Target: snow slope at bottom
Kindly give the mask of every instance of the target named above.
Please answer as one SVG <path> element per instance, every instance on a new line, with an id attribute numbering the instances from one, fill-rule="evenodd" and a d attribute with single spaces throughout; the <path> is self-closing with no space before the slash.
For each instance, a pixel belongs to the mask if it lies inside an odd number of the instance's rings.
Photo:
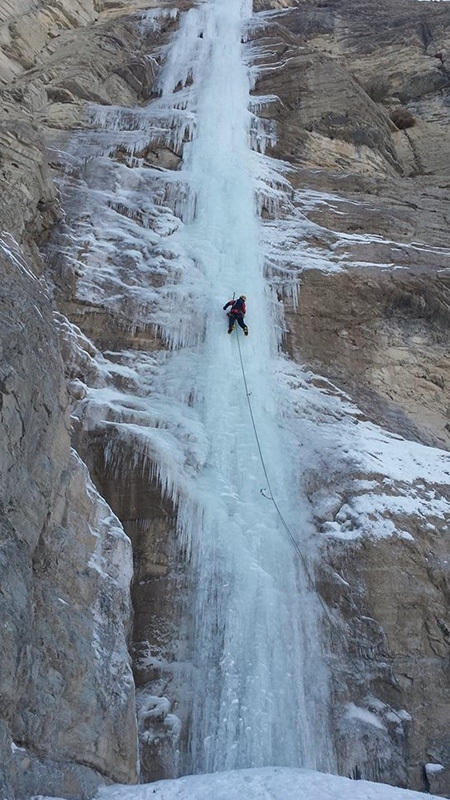
<path id="1" fill-rule="evenodd" d="M 354 780 L 309 770 L 274 767 L 269 767 L 189 776 L 172 780 L 167 780 L 139 786 L 115 786 L 101 789 L 98 797 L 102 800 L 212 800 L 275 800 L 423 800 L 424 795 L 418 792 L 396 788 L 388 785 Z M 437 797 L 433 795 L 426 795 L 430 798 Z"/>

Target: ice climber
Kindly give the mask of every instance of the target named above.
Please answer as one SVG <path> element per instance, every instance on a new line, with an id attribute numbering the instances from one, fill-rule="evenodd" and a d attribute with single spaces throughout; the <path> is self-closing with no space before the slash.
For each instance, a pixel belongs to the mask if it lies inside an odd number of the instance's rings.
<path id="1" fill-rule="evenodd" d="M 246 307 L 245 303 L 246 299 L 246 295 L 242 295 L 236 300 L 229 300 L 222 309 L 226 310 L 231 306 L 230 310 L 227 314 L 229 322 L 228 325 L 228 333 L 231 334 L 234 328 L 236 321 L 243 330 L 245 335 L 248 335 L 248 329 L 244 321 L 244 316 L 246 312 Z"/>

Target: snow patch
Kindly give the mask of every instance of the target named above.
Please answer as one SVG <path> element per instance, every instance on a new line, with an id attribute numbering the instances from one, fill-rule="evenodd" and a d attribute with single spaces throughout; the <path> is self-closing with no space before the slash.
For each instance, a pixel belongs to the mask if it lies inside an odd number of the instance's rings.
<path id="1" fill-rule="evenodd" d="M 356 720 L 375 727 L 382 730 L 386 730 L 385 726 L 376 714 L 364 708 L 359 707 L 352 703 L 347 705 L 345 716 L 347 719 Z"/>
<path id="2" fill-rule="evenodd" d="M 212 774 L 196 775 L 139 786 L 118 786 L 99 789 L 98 800 L 212 800 L 255 800 L 305 800 L 329 800 L 334 797 L 343 800 L 423 800 L 423 793 L 396 788 L 388 785 L 360 780 L 353 780 L 328 774 L 299 769 L 269 767 L 262 769 L 250 769 Z M 436 796 L 426 795 L 432 798 Z"/>
<path id="3" fill-rule="evenodd" d="M 444 766 L 442 764 L 438 763 L 428 763 L 426 764 L 425 765 L 425 770 L 427 775 L 435 775 L 439 773 L 443 770 L 444 770 Z"/>

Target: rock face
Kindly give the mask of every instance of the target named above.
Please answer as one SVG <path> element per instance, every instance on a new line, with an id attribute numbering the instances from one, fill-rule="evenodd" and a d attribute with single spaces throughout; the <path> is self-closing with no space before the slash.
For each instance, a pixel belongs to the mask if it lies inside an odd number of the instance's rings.
<path id="1" fill-rule="evenodd" d="M 185 661 L 187 621 L 179 619 L 178 593 L 187 591 L 183 555 L 174 537 L 176 502 L 170 495 L 171 467 L 159 429 L 185 428 L 189 465 L 199 462 L 203 445 L 193 424 L 158 396 L 158 373 L 169 346 L 187 334 L 181 312 L 178 331 L 170 331 L 164 309 L 177 307 L 176 285 L 185 265 L 170 237 L 179 225 L 177 172 L 190 127 L 173 130 L 158 103 L 160 68 L 167 57 L 167 46 L 190 2 L 63 0 L 59 3 L 0 0 L 1 167 L 1 343 L 1 616 L 4 646 L 0 658 L 0 790 L 9 798 L 51 793 L 69 797 L 88 796 L 103 781 L 136 782 L 138 727 L 143 780 L 175 775 L 180 728 L 190 713 L 174 663 Z M 324 618 L 333 694 L 333 732 L 338 770 L 342 774 L 450 795 L 448 569 L 448 469 L 444 462 L 450 441 L 449 364 L 450 267 L 448 222 L 450 17 L 447 4 L 397 0 L 307 0 L 293 4 L 255 0 L 255 16 L 247 28 L 245 54 L 254 74 L 252 141 L 273 166 L 275 191 L 258 196 L 267 255 L 266 274 L 284 300 L 284 350 L 289 357 L 292 404 L 299 416 L 299 441 L 307 458 L 300 477 L 317 531 L 317 585 L 327 610 Z M 148 123 L 153 102 L 159 127 Z M 133 653 L 134 683 L 126 645 Z"/>
<path id="2" fill-rule="evenodd" d="M 1 177 L 1 212 L 3 232 L 0 240 L 2 321 L 1 402 L 1 616 L 3 633 L 0 672 L 1 719 L 0 784 L 4 797 L 27 797 L 38 792 L 74 797 L 91 794 L 99 784 L 113 780 L 134 781 L 137 776 L 136 724 L 133 680 L 127 647 L 131 618 L 129 588 L 132 572 L 131 546 L 119 521 L 94 488 L 83 464 L 70 446 L 69 412 L 59 335 L 43 273 L 43 264 L 37 246 L 61 214 L 42 135 L 33 112 L 41 102 L 29 79 L 37 62 L 43 58 L 50 40 L 63 27 L 79 26 L 96 18 L 92 4 L 58 4 L 58 8 L 32 3 L 1 5 L 2 37 L 1 79 L 5 86 L 3 98 Z M 24 99 L 23 86 L 31 93 Z M 21 75 L 29 76 L 21 85 Z"/>
<path id="3" fill-rule="evenodd" d="M 449 147 L 448 117 L 450 18 L 444 3 L 330 3 L 298 3 L 296 8 L 261 15 L 263 22 L 255 31 L 262 53 L 254 94 L 278 96 L 260 113 L 276 124 L 277 140 L 267 152 L 287 162 L 285 173 L 293 190 L 281 213 L 285 222 L 273 223 L 270 207 L 265 211 L 268 240 L 275 224 L 285 231 L 285 242 L 271 250 L 268 269 L 299 270 L 300 290 L 297 307 L 287 311 L 286 349 L 297 362 L 334 383 L 314 380 L 323 395 L 343 390 L 363 412 L 362 427 L 374 421 L 405 440 L 449 448 L 449 239 L 444 217 L 448 213 Z M 328 623 L 332 660 L 338 764 L 342 773 L 429 790 L 427 761 L 435 764 L 428 772 L 437 778 L 433 790 L 448 795 L 450 788 L 448 765 L 449 742 L 445 719 L 449 712 L 449 686 L 446 671 L 449 643 L 446 609 L 448 605 L 448 488 L 429 472 L 425 484 L 405 473 L 392 479 L 389 463 L 381 455 L 369 471 L 347 461 L 351 438 L 344 439 L 331 461 L 320 456 L 320 440 L 333 417 L 320 403 L 323 423 L 312 430 L 319 443 L 305 479 L 321 541 L 320 590 L 334 616 Z M 440 500 L 432 513 L 419 504 L 426 493 Z M 397 127 L 392 121 L 399 108 L 413 127 Z M 361 426 L 358 448 L 371 447 Z M 400 498 L 416 497 L 409 510 Z M 282 9 L 282 4 L 266 3 L 258 7 Z M 277 52 L 276 60 L 268 61 L 264 54 Z M 382 534 L 390 527 L 393 537 Z"/>
<path id="4" fill-rule="evenodd" d="M 6 235 L 2 240 L 2 304 L 5 310 L 2 325 L 2 606 L 4 629 L 1 670 L 4 743 L 2 754 L 4 794 L 26 796 L 39 786 L 48 793 L 55 791 L 74 796 L 108 778 L 131 781 L 136 774 L 136 754 L 132 743 L 135 724 L 134 690 L 126 644 L 130 622 L 129 587 L 131 576 L 130 544 L 120 524 L 90 483 L 86 469 L 70 448 L 66 396 L 56 328 L 44 284 L 32 272 L 17 244 Z M 68 772 L 60 766 L 65 762 L 72 765 Z"/>

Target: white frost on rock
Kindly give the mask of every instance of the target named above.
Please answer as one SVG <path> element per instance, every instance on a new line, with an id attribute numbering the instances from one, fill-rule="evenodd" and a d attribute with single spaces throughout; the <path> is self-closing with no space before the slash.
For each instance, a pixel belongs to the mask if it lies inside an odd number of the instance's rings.
<path id="1" fill-rule="evenodd" d="M 353 703 L 349 703 L 346 708 L 345 715 L 349 720 L 356 720 L 383 730 L 385 730 L 385 726 L 381 721 L 376 714 L 364 708 L 357 706 Z"/>
<path id="2" fill-rule="evenodd" d="M 450 456 L 448 452 L 407 440 L 368 421 L 347 395 L 328 381 L 304 370 L 287 359 L 280 358 L 276 367 L 284 399 L 279 407 L 288 438 L 288 446 L 300 474 L 341 474 L 346 476 L 346 502 L 338 503 L 340 495 L 333 490 L 327 502 L 326 485 L 311 493 L 310 498 L 314 514 L 324 534 L 350 540 L 366 535 L 377 537 L 397 536 L 406 541 L 413 539 L 411 533 L 405 529 L 402 520 L 415 519 L 419 525 L 428 526 L 434 522 L 441 526 L 450 516 L 447 494 L 450 483 Z M 361 473 L 365 473 L 368 478 L 361 480 Z"/>
<path id="3" fill-rule="evenodd" d="M 427 775 L 435 775 L 439 773 L 443 770 L 444 770 L 444 766 L 442 764 L 438 763 L 428 763 L 426 764 L 425 765 L 425 770 Z"/>

